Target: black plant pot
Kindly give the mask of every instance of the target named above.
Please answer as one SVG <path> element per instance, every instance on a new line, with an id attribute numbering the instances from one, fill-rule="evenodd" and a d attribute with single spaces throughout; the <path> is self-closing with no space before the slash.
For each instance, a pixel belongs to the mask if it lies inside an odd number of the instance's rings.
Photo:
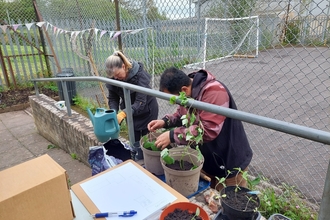
<path id="1" fill-rule="evenodd" d="M 214 220 L 229 220 L 228 217 L 222 214 L 221 210 L 221 208 L 213 219 Z M 255 215 L 254 220 L 261 220 L 261 216 L 262 217 L 260 212 L 257 212 L 256 217 Z"/>
<path id="2" fill-rule="evenodd" d="M 268 220 L 291 220 L 291 219 L 281 214 L 276 214 L 278 213 L 271 215 Z"/>
<path id="3" fill-rule="evenodd" d="M 260 201 L 258 195 L 251 195 L 246 192 L 251 191 L 247 188 L 241 187 L 235 192 L 236 186 L 228 186 L 222 189 L 220 193 L 221 197 L 221 211 L 223 220 L 257 220 L 260 214 L 257 210 L 260 205 Z M 223 198 L 224 193 L 227 195 Z M 250 198 L 250 202 L 249 199 L 247 199 Z"/>

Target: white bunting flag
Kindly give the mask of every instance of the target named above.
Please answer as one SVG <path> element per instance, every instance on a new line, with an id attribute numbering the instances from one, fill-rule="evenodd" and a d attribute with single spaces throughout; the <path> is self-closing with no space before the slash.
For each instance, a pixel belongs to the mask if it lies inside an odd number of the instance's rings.
<path id="1" fill-rule="evenodd" d="M 28 23 L 24 25 L 26 26 L 29 31 L 31 27 L 34 23 Z"/>

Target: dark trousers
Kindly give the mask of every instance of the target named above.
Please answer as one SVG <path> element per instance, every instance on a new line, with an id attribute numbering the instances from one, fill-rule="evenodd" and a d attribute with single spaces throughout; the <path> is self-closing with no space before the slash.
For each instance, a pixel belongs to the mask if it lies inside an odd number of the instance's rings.
<path id="1" fill-rule="evenodd" d="M 137 130 L 134 131 L 135 141 L 135 142 L 139 142 L 142 136 L 143 136 L 149 133 L 149 130 L 147 129 L 143 129 L 145 130 L 141 130 L 135 131 Z"/>

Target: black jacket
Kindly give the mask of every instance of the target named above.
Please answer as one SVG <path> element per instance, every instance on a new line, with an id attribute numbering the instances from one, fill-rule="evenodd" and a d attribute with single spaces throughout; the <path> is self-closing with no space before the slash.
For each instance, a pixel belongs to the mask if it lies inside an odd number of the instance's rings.
<path id="1" fill-rule="evenodd" d="M 156 97 L 150 96 L 130 90 L 133 117 L 134 129 L 136 131 L 147 129 L 147 124 L 152 120 L 157 119 L 158 115 L 158 105 Z M 132 68 L 129 73 L 128 77 L 126 81 L 128 83 L 140 86 L 147 88 L 151 88 L 150 85 L 151 76 L 144 70 L 142 63 L 132 61 Z M 122 88 L 108 84 L 105 84 L 109 91 L 108 98 L 108 104 L 110 109 L 114 109 L 118 112 L 119 108 L 125 111 L 124 92 Z"/>

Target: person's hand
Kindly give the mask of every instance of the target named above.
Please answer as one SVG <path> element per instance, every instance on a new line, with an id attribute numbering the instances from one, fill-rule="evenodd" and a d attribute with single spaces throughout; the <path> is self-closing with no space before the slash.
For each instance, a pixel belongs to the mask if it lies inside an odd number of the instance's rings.
<path id="1" fill-rule="evenodd" d="M 162 150 L 167 147 L 167 146 L 171 144 L 170 137 L 170 131 L 167 131 L 163 133 L 159 136 L 157 138 L 155 142 L 156 147 L 160 148 Z"/>
<path id="2" fill-rule="evenodd" d="M 121 112 L 117 114 L 117 119 L 119 126 L 122 122 L 126 117 L 126 113 L 123 111 L 121 111 Z"/>
<path id="3" fill-rule="evenodd" d="M 147 127 L 150 132 L 152 132 L 156 131 L 156 130 L 164 127 L 165 123 L 163 120 L 152 120 L 152 121 L 148 123 Z"/>

